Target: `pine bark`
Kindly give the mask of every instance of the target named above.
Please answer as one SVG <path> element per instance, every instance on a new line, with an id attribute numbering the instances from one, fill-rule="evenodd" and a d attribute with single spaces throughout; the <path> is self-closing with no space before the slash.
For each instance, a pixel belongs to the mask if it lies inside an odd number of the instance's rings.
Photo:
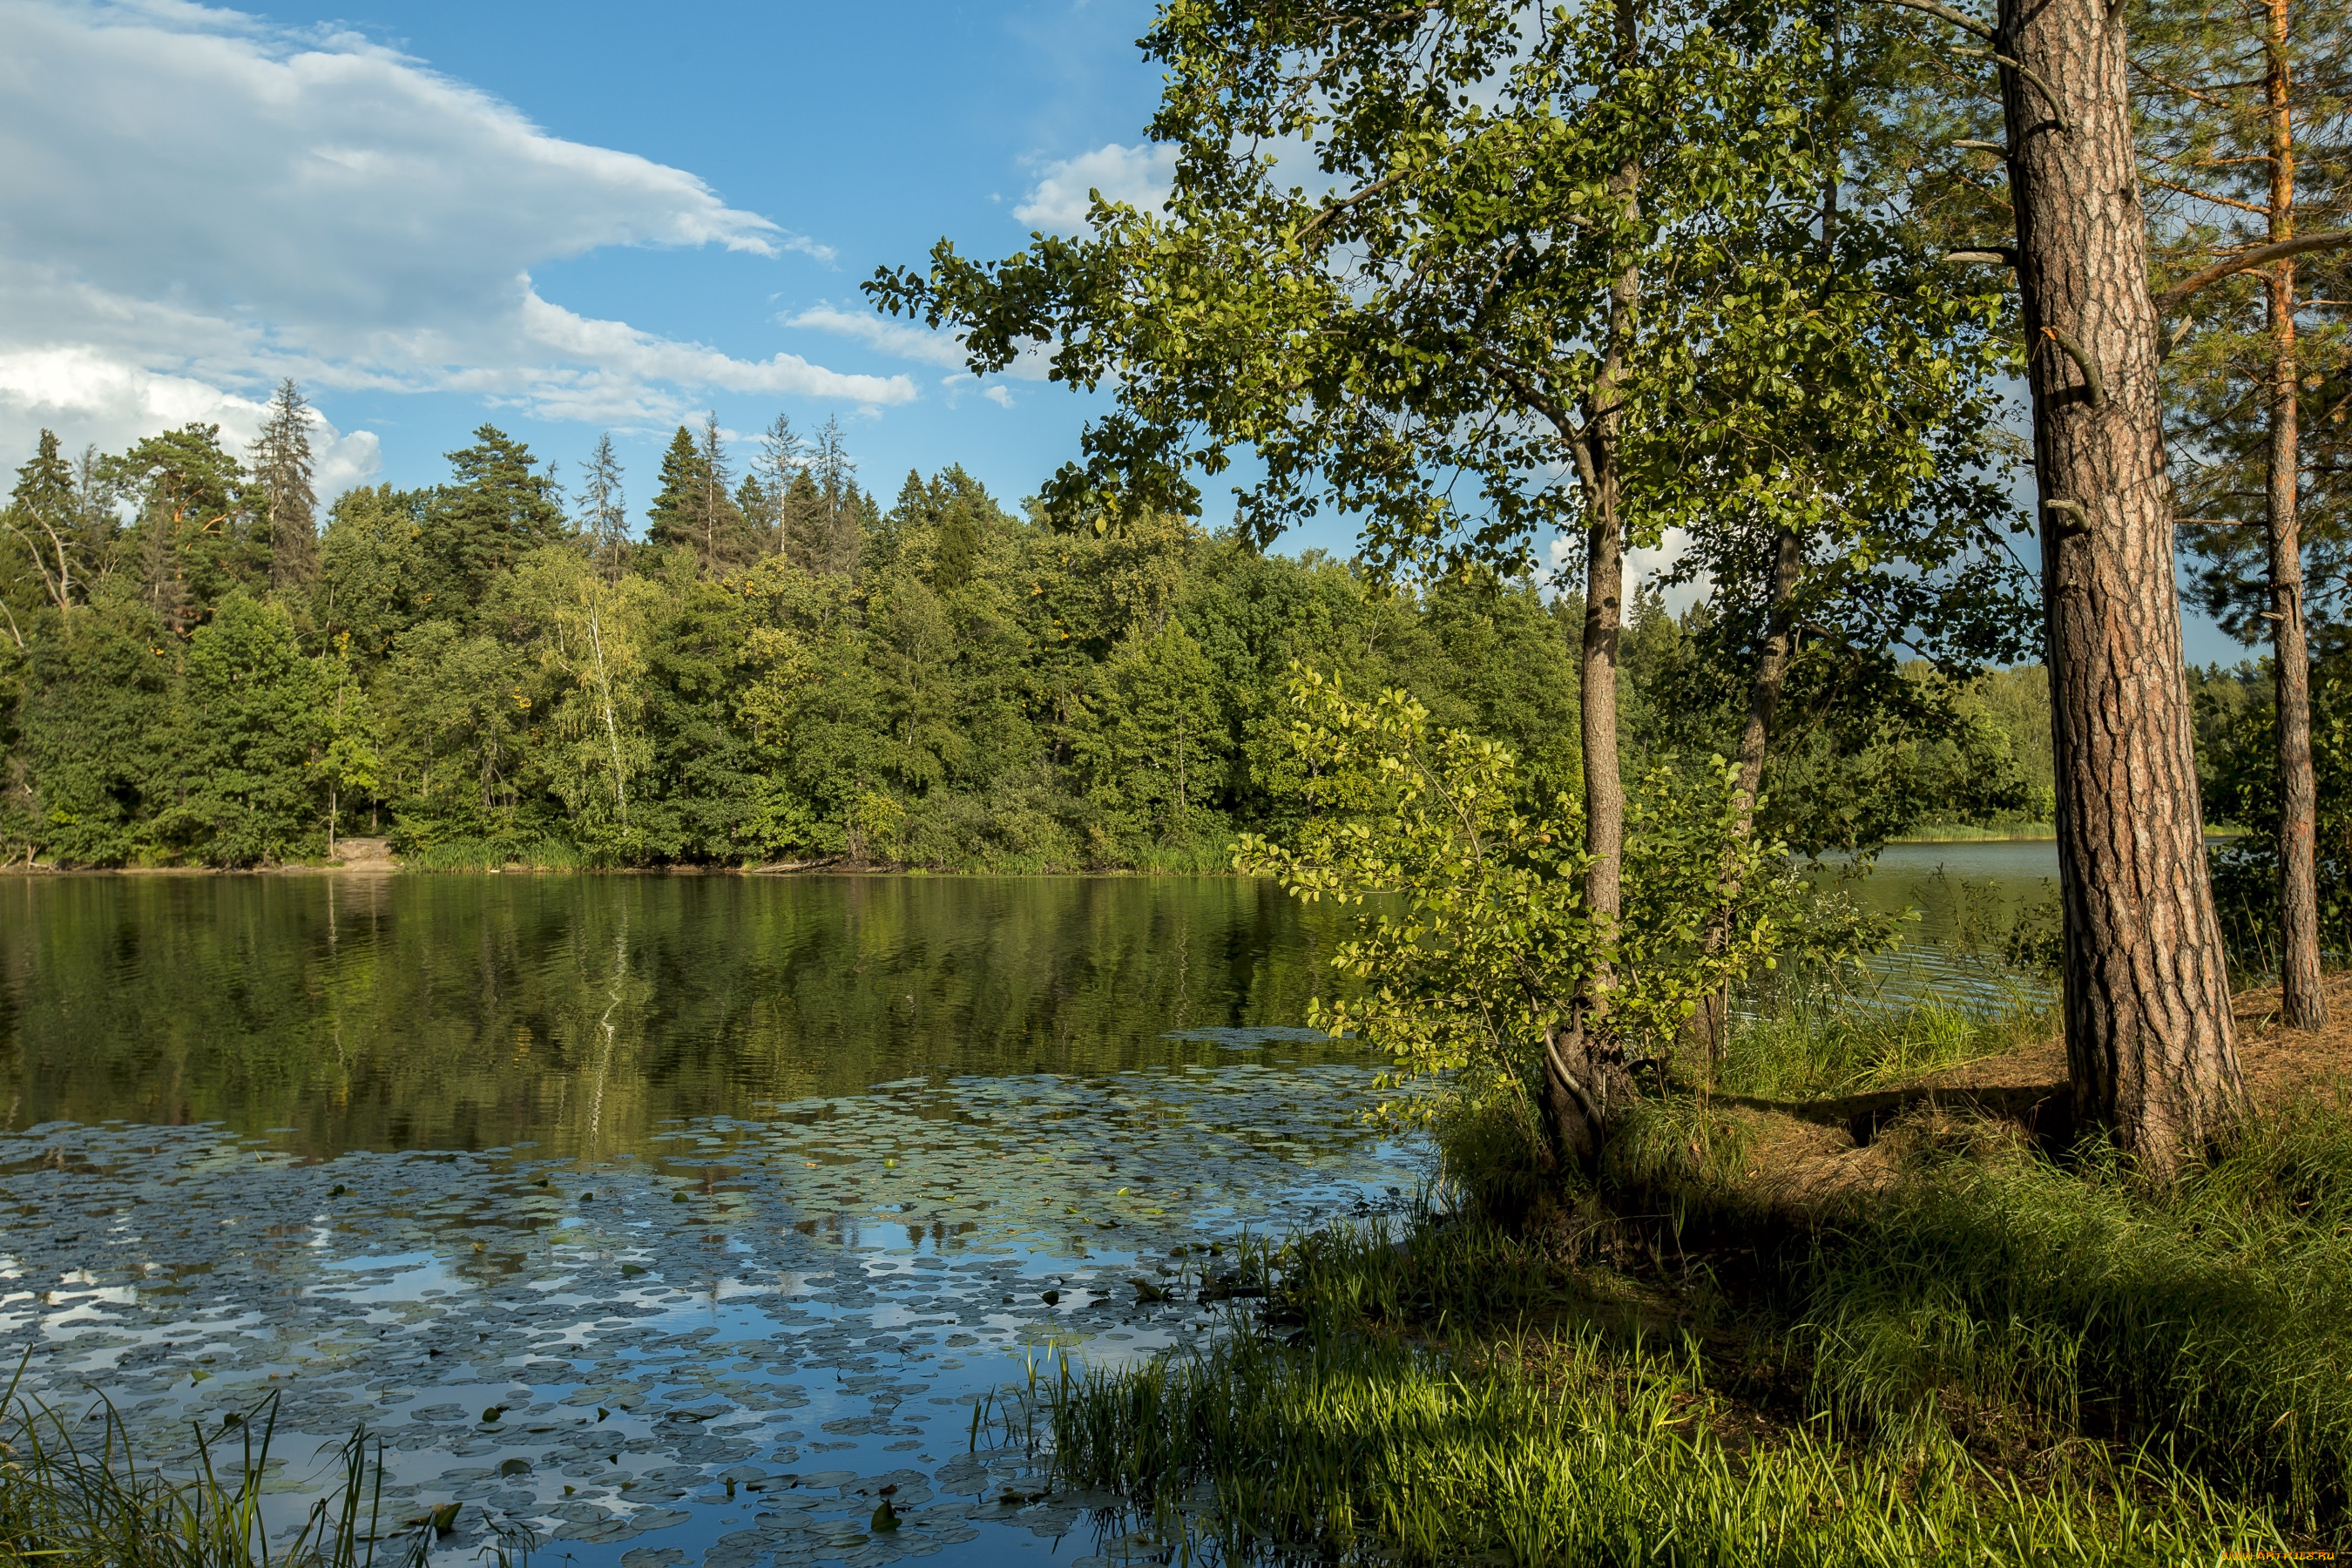
<path id="1" fill-rule="evenodd" d="M 2328 1013 L 2321 988 L 2320 941 L 2315 866 L 2316 793 L 2311 746 L 2309 678 L 2299 527 L 2299 379 L 2294 294 L 2296 266 L 2291 258 L 2277 264 L 2266 281 L 2272 348 L 2266 510 L 2271 588 L 2280 811 L 2277 845 L 2280 881 L 2282 1016 L 2285 1026 L 2303 1030 L 2326 1026 Z M 2289 0 L 2268 0 L 2266 94 L 2270 124 L 2269 239 L 2274 243 L 2293 239 L 2294 158 L 2289 73 Z"/>
<path id="2" fill-rule="evenodd" d="M 2052 692 L 2065 964 L 2063 1009 L 2076 1117 L 2104 1127 L 2152 1173 L 2167 1173 L 2226 1123 L 2242 1101 L 2223 956 L 2207 876 L 2174 563 L 2174 518 L 2158 405 L 2157 314 L 2147 289 L 2146 232 L 2126 101 L 2124 12 L 2099 0 L 2003 0 L 1996 52 L 2017 62 L 2001 72 L 2042 513 L 2042 574 Z"/>

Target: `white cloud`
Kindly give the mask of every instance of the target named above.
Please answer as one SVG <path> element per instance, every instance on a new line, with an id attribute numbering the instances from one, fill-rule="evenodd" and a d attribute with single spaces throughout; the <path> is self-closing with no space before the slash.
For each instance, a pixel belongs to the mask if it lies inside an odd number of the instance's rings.
<path id="1" fill-rule="evenodd" d="M 847 337 L 890 357 L 962 372 L 969 363 L 960 334 L 933 331 L 867 311 L 842 310 L 830 304 L 819 304 L 778 319 L 786 327 L 818 331 Z M 1046 343 L 1034 342 L 1024 348 L 1003 374 L 1023 380 L 1042 381 L 1049 379 L 1050 357 Z M 947 377 L 943 385 L 971 378 L 967 375 Z"/>
<path id="2" fill-rule="evenodd" d="M 1664 531 L 1658 548 L 1630 548 L 1623 552 L 1623 572 L 1627 591 L 1625 603 L 1630 606 L 1633 590 L 1649 584 L 1673 568 L 1688 550 L 1690 542 L 1685 530 L 1669 529 Z M 1581 592 L 1584 582 L 1582 552 L 1574 541 L 1558 536 L 1550 542 L 1549 557 L 1555 589 L 1565 592 Z M 1711 591 L 1711 581 L 1703 574 L 1694 581 L 1667 587 L 1663 596 L 1668 613 L 1678 616 Z"/>
<path id="3" fill-rule="evenodd" d="M 779 319 L 782 326 L 809 329 L 847 337 L 894 358 L 960 370 L 968 363 L 961 339 L 954 334 L 929 330 L 866 311 L 845 310 L 823 303 Z"/>
<path id="4" fill-rule="evenodd" d="M 1001 384 L 988 385 L 981 395 L 1001 407 L 1009 410 L 1014 406 L 1014 401 L 1009 388 Z"/>
<path id="5" fill-rule="evenodd" d="M 26 437 L 14 445 L 30 450 L 30 432 L 45 426 L 73 431 L 75 441 L 115 450 L 145 435 L 194 422 L 221 426 L 224 446 L 239 452 L 257 435 L 266 409 L 266 397 L 246 396 L 190 377 L 152 373 L 84 347 L 0 352 L 0 432 Z M 378 437 L 366 430 L 343 433 L 314 410 L 310 435 L 315 464 L 314 485 L 323 500 L 372 479 L 382 464 Z"/>
<path id="6" fill-rule="evenodd" d="M 695 175 L 633 154 L 558 139 L 478 89 L 348 33 L 291 32 L 241 14 L 171 1 L 0 0 L 0 437 L 22 446 L 20 418 L 72 426 L 107 442 L 184 417 L 216 418 L 291 374 L 311 387 L 466 392 L 548 415 L 614 421 L 670 418 L 703 388 L 803 394 L 872 405 L 905 402 L 917 394 L 909 378 L 843 375 L 787 354 L 756 361 L 576 314 L 536 292 L 532 268 L 607 247 L 718 247 L 770 258 L 792 250 L 829 261 L 831 252 L 758 215 L 730 207 Z"/>
<path id="7" fill-rule="evenodd" d="M 1091 190 L 1098 189 L 1107 200 L 1127 203 L 1146 210 L 1157 209 L 1165 202 L 1173 184 L 1178 153 L 1172 146 L 1158 145 L 1129 147 L 1112 142 L 1072 158 L 1045 164 L 1037 182 L 1014 211 L 1015 218 L 1035 230 L 1071 236 L 1087 230 Z"/>

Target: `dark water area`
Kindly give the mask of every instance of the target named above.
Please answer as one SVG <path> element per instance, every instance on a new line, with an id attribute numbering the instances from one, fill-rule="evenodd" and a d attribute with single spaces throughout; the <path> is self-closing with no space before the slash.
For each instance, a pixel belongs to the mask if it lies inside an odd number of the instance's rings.
<path id="1" fill-rule="evenodd" d="M 592 1157 L 635 1151 L 667 1120 L 733 1114 L 920 1075 L 1095 1074 L 1228 1061 L 1214 1042 L 1180 1037 L 1185 1029 L 1296 1026 L 1328 975 L 1328 932 L 1270 886 L 1231 879 L 383 876 L 12 879 L 0 890 L 0 1128 L 58 1121 L 221 1125 L 314 1159 L 357 1150 L 476 1150 L 531 1139 L 543 1152 Z"/>
<path id="2" fill-rule="evenodd" d="M 279 1497 L 290 1521 L 320 1479 L 317 1447 L 363 1424 L 389 1445 L 392 1515 L 464 1505 L 436 1561 L 470 1562 L 495 1525 L 535 1529 L 541 1560 L 625 1565 L 1118 1560 L 1129 1547 L 1102 1497 L 1037 1497 L 1032 1454 L 973 1430 L 992 1394 L 1040 1364 L 1119 1363 L 1209 1331 L 1217 1311 L 1195 1297 L 1241 1237 L 1395 1209 L 1421 1166 L 1365 1122 L 1376 1062 L 1301 1027 L 1337 932 L 1258 882 L 1203 880 L 395 876 L 24 879 L 0 884 L 0 1356 L 29 1354 L 26 1385 L 68 1414 L 110 1400 L 152 1450 L 176 1455 L 274 1393 Z M 886 1486 L 904 1527 L 867 1528 Z"/>

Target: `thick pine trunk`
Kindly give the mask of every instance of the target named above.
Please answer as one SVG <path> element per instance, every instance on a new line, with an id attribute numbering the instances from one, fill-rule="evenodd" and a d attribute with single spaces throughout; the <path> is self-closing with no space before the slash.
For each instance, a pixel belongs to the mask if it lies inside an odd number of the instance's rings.
<path id="1" fill-rule="evenodd" d="M 2242 1098 L 2221 947 L 2208 884 L 2175 576 L 2172 495 L 2164 460 L 2158 384 L 2158 318 L 2147 285 L 2146 234 L 2126 104 L 2124 14 L 2103 0 L 2002 0 L 2000 52 L 2018 62 L 2002 72 L 2043 522 L 2043 587 L 2052 692 L 2065 963 L 2064 1006 L 2070 1072 L 2078 1119 L 2104 1126 L 2152 1173 L 2167 1173 L 2232 1117 Z"/>
<path id="2" fill-rule="evenodd" d="M 2280 881 L 2282 1015 L 2288 1027 L 2311 1030 L 2325 1026 L 2328 1014 L 2322 992 L 2315 862 L 2316 795 L 2311 748 L 2308 665 L 2299 539 L 2299 378 L 2294 299 L 2295 263 L 2290 258 L 2278 264 L 2268 279 L 2267 300 L 2273 346 L 2266 508 L 2272 597 L 2280 812 L 2277 847 Z M 2294 144 L 2288 71 L 2289 0 L 2269 0 L 2267 95 L 2270 117 L 2269 237 L 2273 243 L 2294 238 Z"/>

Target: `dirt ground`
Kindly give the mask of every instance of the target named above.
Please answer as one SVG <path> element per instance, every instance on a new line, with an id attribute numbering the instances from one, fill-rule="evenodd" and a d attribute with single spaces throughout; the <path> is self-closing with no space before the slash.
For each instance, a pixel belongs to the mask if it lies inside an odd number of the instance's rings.
<path id="1" fill-rule="evenodd" d="M 1748 1177 L 1765 1206 L 1793 1218 L 1878 1189 L 1896 1176 L 1901 1140 L 1882 1136 L 1893 1128 L 1930 1134 L 1963 1121 L 1993 1118 L 2055 1147 L 2072 1140 L 2073 1122 L 2063 1037 L 2055 1035 L 2008 1052 L 1947 1068 L 1882 1090 L 1822 1101 L 1781 1104 L 1728 1098 L 1718 1102 L 1753 1138 Z M 2250 1097 L 2259 1110 L 2273 1110 L 2315 1098 L 2342 1108 L 2352 1087 L 2352 972 L 2327 977 L 2330 1024 L 2318 1031 L 2291 1031 L 2279 1026 L 2279 992 L 2275 985 L 2242 991 L 2233 1000 L 2239 1058 Z"/>

